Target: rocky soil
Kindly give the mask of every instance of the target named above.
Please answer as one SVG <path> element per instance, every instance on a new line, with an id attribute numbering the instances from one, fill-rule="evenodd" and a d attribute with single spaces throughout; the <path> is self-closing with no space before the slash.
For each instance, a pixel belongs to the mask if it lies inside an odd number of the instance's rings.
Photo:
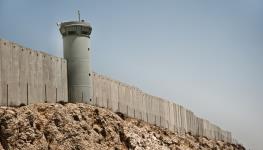
<path id="1" fill-rule="evenodd" d="M 0 150 L 6 149 L 11 150 L 15 149 L 36 150 L 76 150 L 99 149 L 103 150 L 110 149 L 114 150 L 131 149 L 141 150 L 145 149 L 158 150 L 185 150 L 196 149 L 204 150 L 208 149 L 217 150 L 225 149 L 229 150 L 240 149 L 246 149 L 240 145 L 231 144 L 220 141 L 210 140 L 204 137 L 196 137 L 189 134 L 183 135 L 175 134 L 165 129 L 157 127 L 133 118 L 129 118 L 119 113 L 114 113 L 109 110 L 92 106 L 85 104 L 76 104 L 68 103 L 66 104 L 37 104 L 15 108 L 9 107 L 0 107 Z"/>

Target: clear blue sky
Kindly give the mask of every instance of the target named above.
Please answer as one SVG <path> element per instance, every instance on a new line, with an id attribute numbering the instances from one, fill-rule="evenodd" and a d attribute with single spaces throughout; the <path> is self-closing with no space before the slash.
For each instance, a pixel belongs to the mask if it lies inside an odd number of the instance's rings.
<path id="1" fill-rule="evenodd" d="M 263 133 L 263 1 L 257 0 L 222 0 L 218 1 L 200 0 L 137 0 L 129 1 L 125 0 L 63 1 L 47 0 L 43 1 L 37 0 L 0 0 L 0 38 L 14 41 L 28 47 L 44 51 L 62 57 L 62 40 L 56 25 L 57 22 L 66 21 L 77 19 L 76 11 L 81 10 L 81 18 L 89 21 L 93 25 L 92 40 L 92 66 L 94 71 L 128 83 L 134 85 L 147 92 L 176 102 L 194 111 L 197 115 L 207 119 L 232 132 L 235 137 L 248 148 L 259 150 L 263 149 L 262 139 Z"/>

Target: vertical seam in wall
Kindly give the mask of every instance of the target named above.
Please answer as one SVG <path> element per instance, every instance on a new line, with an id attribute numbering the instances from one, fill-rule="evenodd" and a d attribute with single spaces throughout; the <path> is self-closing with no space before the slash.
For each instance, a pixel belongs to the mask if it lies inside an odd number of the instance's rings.
<path id="1" fill-rule="evenodd" d="M 118 101 L 118 108 L 117 112 L 120 112 L 120 110 L 119 107 L 120 109 L 119 105 L 120 105 Z"/>
<path id="2" fill-rule="evenodd" d="M 94 90 L 95 92 L 94 88 L 95 90 L 95 84 L 94 80 L 93 80 L 95 75 L 92 73 L 91 72 L 92 80 L 92 85 L 93 89 L 92 90 L 92 100 L 94 100 L 90 103 L 94 104 L 95 94 Z M 95 106 L 96 106 L 96 105 L 95 104 Z"/>
<path id="3" fill-rule="evenodd" d="M 108 93 L 110 93 L 109 97 L 111 98 L 111 84 L 109 85 L 110 89 L 109 88 L 110 92 Z M 110 110 L 113 110 L 113 107 L 111 106 L 112 109 Z M 113 103 L 113 102 L 112 101 L 112 103 Z M 108 105 L 108 107 L 109 107 L 109 106 Z"/>
<path id="4" fill-rule="evenodd" d="M 44 87 L 45 95 L 45 103 L 47 103 L 47 94 L 46 83 Z"/>
<path id="5" fill-rule="evenodd" d="M 82 104 L 84 102 L 83 97 L 83 90 L 82 93 Z"/>
<path id="6" fill-rule="evenodd" d="M 28 82 L 27 84 L 27 88 L 26 86 L 27 91 L 26 95 L 27 93 L 27 106 L 29 103 L 28 96 L 29 98 L 28 93 L 29 95 L 28 89 L 29 91 L 28 86 Z"/>
<path id="7" fill-rule="evenodd" d="M 120 112 L 119 107 L 119 100 L 120 102 L 119 93 L 120 82 L 118 85 L 118 91 L 117 89 L 118 93 L 118 112 Z"/>
<path id="8" fill-rule="evenodd" d="M 127 117 L 128 115 L 128 109 L 129 109 L 127 104 Z"/>
<path id="9" fill-rule="evenodd" d="M 108 102 L 109 104 L 109 99 L 107 99 L 107 107 L 109 110 L 109 105 Z"/>
<path id="10" fill-rule="evenodd" d="M 56 89 L 56 104 L 57 102 L 57 87 Z"/>
<path id="11" fill-rule="evenodd" d="M 160 115 L 159 119 L 160 117 L 160 126 L 162 126 L 161 121 L 162 120 Z"/>
<path id="12" fill-rule="evenodd" d="M 64 94 L 64 90 L 63 86 L 64 88 L 63 83 L 63 76 L 62 63 L 63 62 L 62 58 L 58 61 L 60 61 L 60 71 L 61 75 L 60 82 L 61 88 L 60 86 L 61 90 L 61 95 L 60 99 L 63 99 L 60 101 L 67 101 L 65 100 L 64 100 L 64 96 L 65 92 Z"/>
<path id="13" fill-rule="evenodd" d="M 171 114 L 170 109 L 170 102 L 168 102 L 169 114 L 169 120 L 171 120 L 171 115 L 170 112 Z M 168 128 L 169 130 L 169 123 L 167 119 Z"/>
<path id="14" fill-rule="evenodd" d="M 8 90 L 8 83 L 7 85 L 7 101 L 6 105 L 8 106 L 8 93 L 9 95 Z"/>
<path id="15" fill-rule="evenodd" d="M 72 101 L 69 99 L 71 99 L 70 90 L 70 88 L 68 84 L 68 74 L 67 77 L 67 82 L 68 90 L 67 88 L 68 96 L 68 101 Z"/>

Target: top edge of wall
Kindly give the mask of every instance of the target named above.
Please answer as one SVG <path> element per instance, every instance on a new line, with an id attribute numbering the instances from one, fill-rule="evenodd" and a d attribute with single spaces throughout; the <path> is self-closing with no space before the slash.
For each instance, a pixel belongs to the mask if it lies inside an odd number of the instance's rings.
<path id="1" fill-rule="evenodd" d="M 29 51 L 40 53 L 44 55 L 49 57 L 54 58 L 65 60 L 67 60 L 61 57 L 55 56 L 43 51 L 30 48 L 22 45 L 15 42 L 11 41 L 1 38 L 0 39 L 0 44 L 3 43 L 7 43 L 11 45 L 14 45 L 18 47 L 22 48 L 26 50 L 31 50 Z"/>
<path id="2" fill-rule="evenodd" d="M 153 98 L 157 99 L 161 102 L 169 104 L 170 103 L 177 105 L 177 106 L 185 111 L 190 113 L 197 117 L 197 118 L 201 119 L 208 124 L 213 125 L 219 129 L 223 131 L 229 133 L 227 132 L 231 133 L 230 131 L 226 130 L 223 129 L 211 122 L 206 119 L 200 118 L 202 117 L 196 116 L 196 114 L 194 112 L 189 109 L 184 107 L 183 105 L 178 104 L 174 101 L 169 100 L 162 98 L 161 97 L 152 95 L 148 93 L 146 93 L 142 90 L 139 88 L 123 82 L 116 80 L 104 75 L 100 74 L 96 72 L 93 72 L 93 75 L 99 77 L 99 78 L 114 82 L 121 85 L 135 89 L 139 90 L 138 91 L 143 93 L 143 95 Z"/>

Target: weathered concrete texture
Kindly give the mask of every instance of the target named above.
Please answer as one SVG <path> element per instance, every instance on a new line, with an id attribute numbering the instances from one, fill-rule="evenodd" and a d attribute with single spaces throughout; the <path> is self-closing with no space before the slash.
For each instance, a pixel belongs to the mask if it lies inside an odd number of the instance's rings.
<path id="1" fill-rule="evenodd" d="M 36 51 L 5 40 L 0 40 L 0 106 L 17 106 L 23 104 L 39 103 L 48 102 L 68 101 L 67 72 L 67 63 L 65 59 L 60 58 Z M 92 90 L 93 100 L 87 102 L 97 106 L 104 107 L 116 112 L 120 112 L 127 115 L 161 127 L 167 128 L 171 131 L 183 134 L 190 132 L 194 135 L 199 135 L 214 139 L 223 140 L 228 142 L 232 142 L 232 137 L 230 132 L 222 130 L 222 129 L 206 120 L 199 118 L 192 112 L 184 107 L 167 100 L 142 92 L 140 89 L 95 73 L 93 73 L 92 78 L 93 92 Z"/>
<path id="2" fill-rule="evenodd" d="M 70 102 L 74 102 L 91 103 L 93 97 L 92 76 L 91 68 L 90 63 L 90 53 L 91 49 L 90 45 L 90 36 L 92 29 L 89 23 L 82 21 L 70 21 L 68 22 L 64 22 L 60 24 L 60 32 L 63 38 L 64 57 L 67 61 L 68 75 L 68 83 Z M 107 94 L 106 92 L 102 94 Z M 105 99 L 102 100 L 105 102 Z"/>
<path id="3" fill-rule="evenodd" d="M 93 73 L 93 101 L 90 103 L 92 104 L 110 109 L 116 112 L 120 112 L 131 117 L 143 120 L 146 122 L 162 127 L 167 128 L 171 131 L 176 132 L 182 134 L 189 132 L 193 135 L 205 136 L 211 139 L 222 140 L 229 142 L 233 142 L 232 141 L 231 133 L 222 129 L 206 120 L 202 119 L 198 117 L 191 111 L 179 105 L 172 102 L 143 92 L 139 89 L 135 87 L 126 84 L 95 73 Z"/>
<path id="4" fill-rule="evenodd" d="M 67 75 L 66 62 L 64 59 L 49 55 L 48 54 L 30 49 L 17 44 L 6 40 L 0 39 L 0 106 L 14 106 L 25 105 L 33 103 L 47 102 L 68 101 L 67 88 Z"/>

